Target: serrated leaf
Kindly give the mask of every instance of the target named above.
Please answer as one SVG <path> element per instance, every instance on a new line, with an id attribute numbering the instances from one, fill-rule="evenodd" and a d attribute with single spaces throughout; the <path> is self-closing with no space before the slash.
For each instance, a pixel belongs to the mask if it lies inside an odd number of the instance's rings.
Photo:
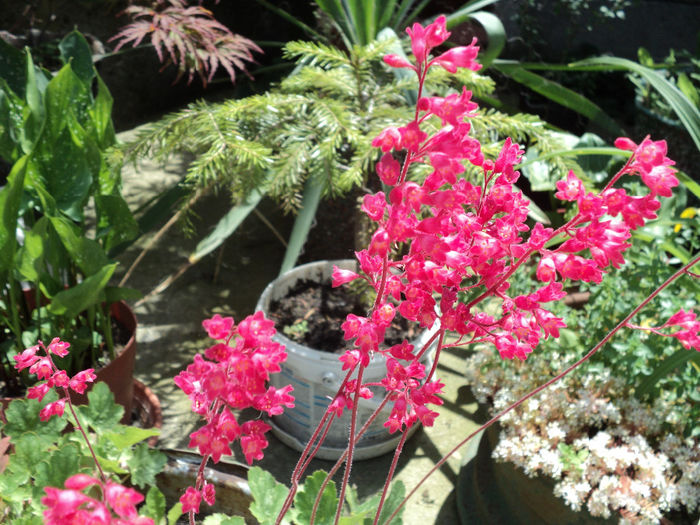
<path id="1" fill-rule="evenodd" d="M 380 525 L 384 525 L 388 519 L 405 498 L 405 485 L 400 481 L 398 480 L 393 482 L 390 492 L 385 501 L 378 522 Z M 401 525 L 403 512 L 406 507 L 402 507 L 395 517 L 391 522 L 392 525 Z"/>
<path id="2" fill-rule="evenodd" d="M 50 402 L 56 401 L 58 397 L 53 391 L 49 391 L 41 403 L 33 399 L 21 399 L 13 400 L 5 411 L 5 415 L 7 422 L 3 428 L 3 432 L 10 437 L 13 442 L 17 441 L 23 433 L 32 432 L 36 434 L 43 442 L 52 442 L 58 439 L 62 430 L 66 427 L 67 422 L 64 418 L 54 417 L 45 422 L 41 422 L 39 418 L 39 413 L 42 408 Z"/>
<path id="3" fill-rule="evenodd" d="M 288 489 L 282 484 L 277 482 L 271 474 L 259 467 L 251 467 L 248 472 L 248 483 L 254 500 L 250 506 L 250 512 L 260 521 L 261 525 L 273 524 L 283 505 L 287 495 Z"/>
<path id="4" fill-rule="evenodd" d="M 151 485 L 155 484 L 155 476 L 162 471 L 164 466 L 167 461 L 167 457 L 161 452 L 151 448 L 147 445 L 142 443 L 134 447 L 131 459 L 127 461 L 131 475 L 131 482 L 143 489 L 147 485 Z"/>
<path id="5" fill-rule="evenodd" d="M 103 382 L 99 382 L 94 385 L 92 389 L 88 394 L 88 405 L 81 405 L 76 407 L 82 424 L 90 427 L 94 430 L 100 433 L 116 428 L 123 415 L 124 409 L 121 405 L 116 404 L 114 400 L 114 396 L 107 385 Z"/>
<path id="6" fill-rule="evenodd" d="M 295 514 L 298 521 L 309 524 L 317 496 L 320 492 L 323 483 L 327 476 L 326 472 L 319 470 L 306 478 L 303 485 L 296 494 L 294 501 Z M 314 523 L 321 525 L 333 525 L 338 502 L 335 483 L 331 480 L 326 486 L 321 497 L 317 510 Z"/>
<path id="7" fill-rule="evenodd" d="M 45 487 L 53 487 L 62 488 L 66 479 L 72 475 L 79 472 L 81 451 L 79 446 L 74 443 L 67 443 L 57 449 L 52 451 L 50 455 L 34 465 L 32 472 L 35 486 L 42 489 Z"/>
<path id="8" fill-rule="evenodd" d="M 156 525 L 160 525 L 164 523 L 165 519 L 166 501 L 164 496 L 157 486 L 153 485 L 146 494 L 145 503 L 142 512 L 145 512 L 145 516 L 152 518 Z"/>

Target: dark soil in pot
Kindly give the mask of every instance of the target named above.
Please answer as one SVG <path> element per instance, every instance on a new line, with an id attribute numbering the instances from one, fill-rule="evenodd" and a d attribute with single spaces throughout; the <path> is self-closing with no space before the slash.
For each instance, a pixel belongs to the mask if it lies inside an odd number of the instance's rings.
<path id="1" fill-rule="evenodd" d="M 362 294 L 355 293 L 346 286 L 334 288 L 329 284 L 323 284 L 309 280 L 304 280 L 298 282 L 285 297 L 271 303 L 269 317 L 275 321 L 278 330 L 291 340 L 317 350 L 333 353 L 343 353 L 347 346 L 341 326 L 349 312 L 362 317 L 367 315 L 368 306 L 362 299 Z M 386 330 L 385 345 L 390 346 L 401 343 L 404 339 L 411 340 L 417 336 L 420 330 L 419 324 L 409 322 L 397 314 L 391 326 Z"/>

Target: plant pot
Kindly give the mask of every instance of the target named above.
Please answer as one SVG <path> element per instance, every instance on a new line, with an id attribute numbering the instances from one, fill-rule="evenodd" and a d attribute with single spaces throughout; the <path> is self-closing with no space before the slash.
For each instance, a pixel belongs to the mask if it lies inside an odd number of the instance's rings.
<path id="1" fill-rule="evenodd" d="M 303 450 L 346 374 L 337 354 L 321 351 L 294 342 L 281 333 L 282 327 L 278 326 L 275 340 L 286 347 L 288 358 L 281 365 L 281 373 L 272 375 L 271 384 L 279 389 L 289 383 L 294 387 L 295 407 L 269 419 L 274 434 L 284 443 L 297 450 Z M 320 261 L 299 266 L 280 276 L 264 289 L 255 310 L 262 310 L 267 316 L 272 302 L 283 297 L 301 280 L 330 281 L 334 265 L 346 269 L 357 270 L 356 260 Z M 400 439 L 400 434 L 390 434 L 383 425 L 391 409 L 387 408 L 386 413 L 380 414 L 357 444 L 354 457 L 359 460 L 375 457 L 395 449 Z M 342 417 L 335 419 L 323 444 L 315 456 L 321 459 L 335 460 L 339 458 L 346 448 L 351 415 L 350 411 L 345 411 Z M 364 372 L 363 380 L 367 382 L 379 382 L 386 374 L 386 359 L 380 355 L 374 355 Z M 360 426 L 368 419 L 382 400 L 382 390 L 376 390 L 374 398 L 367 400 L 361 399 L 358 405 L 358 422 Z M 412 343 L 418 347 L 428 341 L 433 332 L 426 330 Z M 427 351 L 423 361 L 428 369 L 432 363 L 431 352 Z M 414 424 L 411 433 L 418 428 Z"/>
<path id="2" fill-rule="evenodd" d="M 563 499 L 553 494 L 554 480 L 542 476 L 530 477 L 522 470 L 507 462 L 498 462 L 491 457 L 499 438 L 499 425 L 492 425 L 474 439 L 465 452 L 465 460 L 458 476 L 457 485 L 457 504 L 460 523 L 464 525 L 475 523 L 492 523 L 558 525 L 563 523 L 575 525 L 599 525 L 617 522 L 616 520 L 593 517 L 585 511 L 577 512 L 568 507 Z"/>
<path id="3" fill-rule="evenodd" d="M 149 428 L 161 429 L 163 422 L 162 410 L 160 400 L 152 390 L 139 380 L 134 379 L 133 384 L 133 402 L 130 423 L 133 425 L 137 425 L 142 428 Z M 151 447 L 155 446 L 158 440 L 158 436 L 154 436 L 148 439 L 148 443 Z"/>
<path id="4" fill-rule="evenodd" d="M 130 424 L 134 392 L 134 379 L 133 374 L 135 362 L 137 321 L 131 307 L 122 300 L 111 305 L 111 315 L 130 335 L 127 342 L 114 360 L 103 367 L 95 371 L 96 377 L 95 382 L 105 382 L 109 387 L 115 398 L 115 402 L 123 406 L 125 410 L 121 423 Z M 70 391 L 71 401 L 77 404 L 87 404 L 87 393 L 91 390 L 91 385 L 83 395 Z"/>
<path id="5" fill-rule="evenodd" d="M 204 471 L 205 480 L 214 485 L 216 492 L 215 503 L 212 507 L 203 502 L 200 507 L 201 515 L 216 513 L 222 513 L 232 516 L 243 516 L 246 523 L 258 523 L 249 510 L 252 497 L 247 480 L 247 468 L 243 465 L 222 461 L 214 465 L 210 464 Z M 161 451 L 167 454 L 168 460 L 162 472 L 157 475 L 156 482 L 158 487 L 166 498 L 167 509 L 177 502 L 188 486 L 194 486 L 197 474 L 201 461 L 201 456 L 195 453 L 173 449 L 165 449 Z"/>

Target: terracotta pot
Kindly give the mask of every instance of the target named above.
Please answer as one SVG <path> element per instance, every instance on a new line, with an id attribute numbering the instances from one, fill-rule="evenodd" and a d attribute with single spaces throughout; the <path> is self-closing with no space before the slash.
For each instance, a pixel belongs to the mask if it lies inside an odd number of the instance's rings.
<path id="1" fill-rule="evenodd" d="M 125 410 L 121 422 L 128 425 L 131 420 L 134 390 L 134 381 L 133 374 L 135 361 L 137 321 L 132 309 L 123 301 L 111 304 L 111 315 L 130 335 L 127 342 L 114 360 L 96 371 L 96 382 L 105 382 L 114 395 L 116 403 L 122 405 Z M 82 395 L 71 391 L 71 400 L 78 405 L 87 403 L 87 395 L 91 387 Z"/>
<path id="2" fill-rule="evenodd" d="M 221 461 L 215 465 L 210 462 L 204 473 L 206 480 L 214 485 L 216 490 L 215 505 L 209 506 L 204 503 L 200 506 L 201 515 L 216 513 L 222 513 L 233 516 L 243 516 L 246 523 L 258 523 L 249 510 L 252 497 L 247 481 L 247 468 L 242 465 Z M 156 483 L 166 499 L 168 509 L 177 502 L 188 486 L 193 486 L 201 461 L 201 455 L 191 452 L 172 449 L 161 450 L 168 456 L 168 460 L 162 472 L 157 475 Z"/>
<path id="3" fill-rule="evenodd" d="M 161 405 L 159 399 L 154 392 L 139 380 L 134 379 L 133 386 L 133 403 L 130 424 L 136 424 L 142 428 L 151 428 L 162 429 L 163 419 Z M 157 444 L 158 436 L 154 436 L 148 439 L 148 443 L 152 448 Z"/>

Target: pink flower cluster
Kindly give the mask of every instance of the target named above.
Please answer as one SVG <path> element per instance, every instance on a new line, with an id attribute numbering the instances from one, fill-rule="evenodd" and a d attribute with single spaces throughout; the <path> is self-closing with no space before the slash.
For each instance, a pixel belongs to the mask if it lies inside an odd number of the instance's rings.
<path id="1" fill-rule="evenodd" d="M 63 489 L 49 487 L 45 488 L 46 496 L 41 499 L 42 504 L 48 507 L 44 514 L 44 524 L 49 525 L 84 524 L 105 525 L 153 525 L 154 521 L 150 518 L 139 516 L 135 506 L 144 500 L 144 496 L 135 490 L 110 481 L 104 483 L 94 477 L 84 474 L 76 474 L 67 479 Z M 83 490 L 99 488 L 101 500 L 96 499 L 85 494 Z M 112 517 L 112 511 L 119 517 Z"/>
<path id="2" fill-rule="evenodd" d="M 28 368 L 30 373 L 45 381 L 29 388 L 27 392 L 27 398 L 41 401 L 51 388 L 61 388 L 67 396 L 67 387 L 80 394 L 84 394 L 88 384 L 95 381 L 96 377 L 92 368 L 80 371 L 71 378 L 65 371 L 57 368 L 50 356 L 55 355 L 62 357 L 68 355 L 69 343 L 61 341 L 55 337 L 47 347 L 40 341 L 35 345 L 14 356 L 16 370 L 22 370 Z M 61 416 L 63 415 L 67 398 L 63 397 L 57 401 L 47 404 L 40 412 L 40 421 L 47 421 L 54 415 Z M 36 354 L 41 350 L 45 353 L 43 357 Z"/>
<path id="3" fill-rule="evenodd" d="M 267 320 L 262 312 L 257 312 L 235 325 L 232 317 L 222 317 L 218 314 L 202 323 L 209 336 L 218 342 L 204 351 L 204 356 L 196 355 L 192 364 L 174 378 L 175 383 L 190 397 L 192 410 L 205 418 L 207 424 L 191 434 L 189 446 L 196 448 L 203 457 L 203 466 L 210 458 L 217 463 L 223 455 L 231 455 L 230 443 L 239 439 L 246 461 L 250 464 L 255 459 L 262 459 L 264 450 L 268 444 L 265 434 L 271 427 L 262 421 L 254 420 L 239 424 L 233 411 L 251 408 L 272 415 L 281 414 L 285 407 L 294 407 L 291 384 L 279 389 L 268 385 L 269 375 L 280 371 L 279 364 L 286 359 L 285 347 L 271 340 L 276 331 L 273 321 Z M 214 504 L 214 486 L 204 484 L 203 476 L 199 476 L 195 487 L 190 487 L 180 500 L 183 505 L 183 512 L 198 512 L 202 497 L 208 504 Z"/>
<path id="4" fill-rule="evenodd" d="M 86 474 L 76 474 L 67 479 L 63 488 L 45 487 L 46 496 L 40 500 L 47 508 L 44 512 L 45 524 L 50 525 L 63 525 L 79 523 L 89 523 L 99 525 L 153 525 L 153 520 L 149 518 L 139 517 L 135 506 L 143 501 L 144 496 L 132 489 L 107 480 L 102 481 Z M 40 341 L 13 358 L 17 361 L 14 368 L 21 370 L 28 368 L 30 373 L 45 381 L 29 388 L 27 392 L 27 398 L 41 401 L 51 388 L 61 389 L 63 396 L 57 401 L 49 403 L 39 412 L 40 421 L 47 421 L 54 415 L 63 416 L 66 403 L 70 403 L 68 388 L 80 394 L 84 393 L 88 385 L 96 379 L 93 368 L 78 372 L 71 379 L 64 370 L 59 370 L 50 356 L 67 357 L 70 344 L 55 337 L 47 347 Z M 83 490 L 93 490 L 99 488 L 102 499 L 96 499 L 85 494 Z M 76 419 L 74 423 L 81 430 L 80 422 Z M 43 352 L 44 356 L 36 355 L 39 351 Z M 113 518 L 112 511 L 118 516 Z M 84 430 L 82 435 L 87 440 Z"/>
<path id="5" fill-rule="evenodd" d="M 657 196 L 670 196 L 670 188 L 678 184 L 666 152 L 666 142 L 646 139 L 638 146 L 628 139 L 618 139 L 616 146 L 634 151 L 629 161 L 600 194 L 587 190 L 573 172 L 557 184 L 557 198 L 578 203 L 578 213 L 557 231 L 539 224 L 527 226 L 528 200 L 513 186 L 520 176 L 516 168 L 524 152 L 520 146 L 506 139 L 496 160 L 485 159 L 480 142 L 470 135 L 469 118 L 477 108 L 468 90 L 442 97 L 419 96 L 414 120 L 404 126 L 386 128 L 371 143 L 384 153 L 375 170 L 388 191 L 364 196 L 362 209 L 377 226 L 368 248 L 357 253 L 361 274 L 335 268 L 333 279 L 334 287 L 362 277 L 378 292 L 374 308 L 367 317 L 350 315 L 343 325 L 346 340 L 353 340 L 353 347 L 340 358 L 348 370 L 366 366 L 373 351 L 387 356 L 387 377 L 382 383 L 394 405 L 387 427 L 393 432 L 412 425 L 417 420 L 429 426 L 437 414 L 425 404 L 440 405 L 441 386 L 419 361 L 426 348 L 415 351 L 408 343 L 384 350 L 380 348 L 386 328 L 397 313 L 427 328 L 439 321 L 439 340 L 449 330 L 459 335 L 458 344 L 492 343 L 503 358 L 524 360 L 544 338 L 557 337 L 565 322 L 546 309 L 544 304 L 564 298 L 564 281 L 600 282 L 608 267 L 622 265 L 631 230 L 653 218 L 660 205 Z M 448 38 L 443 16 L 425 28 L 416 23 L 409 31 L 416 64 L 391 54 L 384 59 L 389 66 L 412 68 L 418 75 L 420 94 L 428 68 L 438 64 L 453 73 L 459 67 L 477 70 L 475 42 L 431 58 L 430 51 Z M 528 295 L 508 296 L 509 277 L 535 253 L 540 256 L 536 277 L 545 284 Z M 611 186 L 622 174 L 639 174 L 651 191 L 646 196 L 633 196 Z M 369 392 L 366 385 L 346 385 L 330 407 L 337 414 L 354 405 L 353 396 Z M 422 184 L 410 181 L 406 176 L 414 163 L 426 163 L 432 168 Z M 476 182 L 460 176 L 467 162 L 478 169 L 482 177 Z M 421 128 L 424 121 L 437 118 L 443 127 L 431 136 Z M 476 307 L 486 299 L 500 302 L 500 315 L 494 307 L 487 314 Z M 406 247 L 395 260 L 392 256 L 399 244 Z"/>
<path id="6" fill-rule="evenodd" d="M 684 348 L 700 351 L 700 322 L 694 312 L 682 309 L 674 314 L 662 325 L 657 327 L 647 326 L 639 326 L 629 323 L 625 325 L 630 328 L 645 331 L 649 331 L 657 335 L 674 338 L 678 340 Z M 669 333 L 663 330 L 677 327 L 678 329 Z"/>

